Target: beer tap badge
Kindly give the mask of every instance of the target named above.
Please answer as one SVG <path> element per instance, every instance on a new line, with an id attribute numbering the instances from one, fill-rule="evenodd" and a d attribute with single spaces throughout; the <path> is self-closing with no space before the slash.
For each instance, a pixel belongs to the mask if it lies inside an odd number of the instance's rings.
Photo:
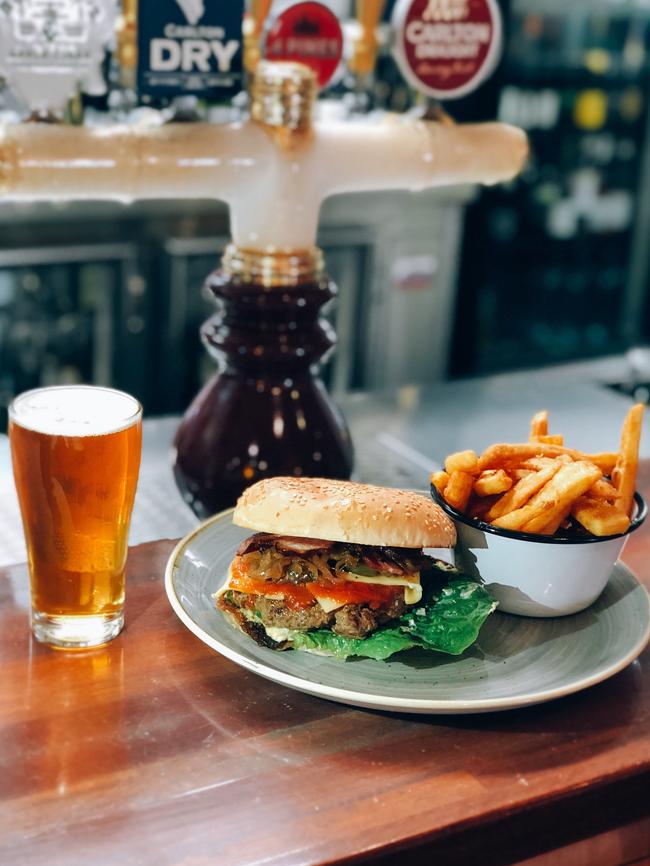
<path id="1" fill-rule="evenodd" d="M 88 94 L 101 95 L 107 91 L 101 69 L 105 45 L 113 38 L 118 0 L 0 0 L 0 74 L 31 112 L 60 114 L 79 87 Z"/>
<path id="2" fill-rule="evenodd" d="M 455 99 L 471 93 L 494 71 L 501 54 L 502 34 L 501 13 L 496 0 L 398 0 L 393 12 L 392 21 L 395 32 L 394 56 L 403 74 L 409 83 L 421 92 L 438 99 Z"/>
<path id="3" fill-rule="evenodd" d="M 337 17 L 329 8 L 318 2 L 301 2 L 288 7 L 277 16 L 271 25 L 265 41 L 265 58 L 272 61 L 296 61 L 310 67 L 316 74 L 319 87 L 324 88 L 331 80 L 340 64 L 343 48 L 343 35 L 340 23 Z"/>
<path id="4" fill-rule="evenodd" d="M 138 0 L 138 90 L 140 95 L 163 98 L 192 94 L 210 101 L 219 101 L 238 93 L 242 87 L 242 26 L 244 10 L 243 0 Z"/>

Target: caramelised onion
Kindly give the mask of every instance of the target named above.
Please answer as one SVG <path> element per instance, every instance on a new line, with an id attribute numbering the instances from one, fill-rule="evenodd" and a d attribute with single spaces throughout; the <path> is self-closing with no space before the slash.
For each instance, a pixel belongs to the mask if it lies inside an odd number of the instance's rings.
<path id="1" fill-rule="evenodd" d="M 245 562 L 245 571 L 255 579 L 278 583 L 284 582 L 301 585 L 315 581 L 322 583 L 336 583 L 347 579 L 347 573 L 355 571 L 361 564 L 380 573 L 401 575 L 419 570 L 427 564 L 428 558 L 419 550 L 338 543 L 309 538 L 297 538 L 258 533 L 245 541 L 239 548 L 239 555 Z"/>

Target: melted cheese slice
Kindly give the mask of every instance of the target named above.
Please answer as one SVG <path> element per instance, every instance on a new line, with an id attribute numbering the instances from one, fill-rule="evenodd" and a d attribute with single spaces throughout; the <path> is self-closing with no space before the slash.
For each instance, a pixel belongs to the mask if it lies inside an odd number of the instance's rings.
<path id="1" fill-rule="evenodd" d="M 346 575 L 346 581 L 360 583 L 388 586 L 404 586 L 405 604 L 410 605 L 417 604 L 422 596 L 419 572 L 408 576 L 401 576 L 382 574 L 369 576 L 357 574 L 351 572 Z M 323 609 L 328 613 L 344 605 L 330 599 L 318 596 L 317 591 L 314 591 L 314 595 Z"/>
<path id="2" fill-rule="evenodd" d="M 327 613 L 329 613 L 345 605 L 343 602 L 334 601 L 331 599 L 319 596 L 315 593 L 313 593 L 316 600 L 323 610 Z"/>
<path id="3" fill-rule="evenodd" d="M 360 575 L 350 572 L 347 576 L 347 580 L 355 582 L 391 586 L 403 586 L 405 589 L 405 602 L 410 605 L 419 602 L 422 596 L 422 588 L 420 584 L 420 576 L 419 572 L 405 576 L 382 574 L 370 576 Z"/>

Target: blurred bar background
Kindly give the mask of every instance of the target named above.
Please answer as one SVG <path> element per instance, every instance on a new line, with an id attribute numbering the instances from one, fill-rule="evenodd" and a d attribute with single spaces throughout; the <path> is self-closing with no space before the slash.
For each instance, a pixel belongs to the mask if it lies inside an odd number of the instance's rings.
<path id="1" fill-rule="evenodd" d="M 644 347 L 649 338 L 650 138 L 648 131 L 650 2 L 626 0 L 564 3 L 559 0 L 501 0 L 506 29 L 504 58 L 492 78 L 474 94 L 445 106 L 456 120 L 498 119 L 524 127 L 531 139 L 532 159 L 524 174 L 512 183 L 485 190 L 461 188 L 436 192 L 339 196 L 325 203 L 319 240 L 341 295 L 329 314 L 339 333 L 338 349 L 328 363 L 326 382 L 337 396 L 358 389 L 385 389 L 628 353 L 631 373 L 619 386 L 646 398 L 650 367 Z M 181 414 L 214 367 L 199 341 L 198 326 L 214 309 L 200 289 L 207 274 L 216 267 L 229 233 L 226 207 L 217 202 L 167 202 L 124 206 L 94 203 L 20 205 L 0 203 L 0 429 L 5 429 L 6 407 L 14 394 L 39 385 L 80 381 L 114 385 L 138 396 L 148 415 Z M 407 111 L 421 100 L 400 75 L 385 39 L 364 107 Z M 323 95 L 335 115 L 350 111 L 350 84 L 343 78 Z M 108 97 L 84 97 L 84 112 L 114 110 Z M 352 2 L 327 3 L 345 21 L 354 15 Z M 0 92 L 0 111 L 11 112 L 14 98 L 8 88 Z M 383 17 L 387 23 L 393 6 L 389 1 Z M 213 109 L 227 119 L 229 107 Z"/>

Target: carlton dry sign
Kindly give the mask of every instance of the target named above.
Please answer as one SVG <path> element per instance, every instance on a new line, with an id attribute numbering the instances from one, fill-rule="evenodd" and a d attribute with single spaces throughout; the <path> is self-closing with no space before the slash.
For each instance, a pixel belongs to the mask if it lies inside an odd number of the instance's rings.
<path id="1" fill-rule="evenodd" d="M 472 93 L 493 71 L 501 54 L 502 32 L 501 13 L 495 0 L 398 0 L 393 13 L 393 23 L 396 35 L 394 49 L 395 57 L 405 78 L 419 91 L 439 99 L 453 99 Z"/>
<path id="2" fill-rule="evenodd" d="M 140 0 L 138 19 L 138 89 L 140 93 L 155 97 L 171 97 L 183 94 L 195 94 L 203 98 L 219 100 L 232 95 L 241 89 L 242 73 L 242 34 L 243 0 L 222 0 L 218 2 L 203 0 Z"/>
<path id="3" fill-rule="evenodd" d="M 165 29 L 165 38 L 151 40 L 150 47 L 149 64 L 152 71 L 165 72 L 181 70 L 183 72 L 210 72 L 212 62 L 216 60 L 217 68 L 220 72 L 230 72 L 233 58 L 240 47 L 240 42 L 232 39 L 225 42 L 220 38 L 223 34 L 219 28 L 200 28 L 201 38 L 195 38 L 196 28 L 187 28 L 168 25 Z"/>

